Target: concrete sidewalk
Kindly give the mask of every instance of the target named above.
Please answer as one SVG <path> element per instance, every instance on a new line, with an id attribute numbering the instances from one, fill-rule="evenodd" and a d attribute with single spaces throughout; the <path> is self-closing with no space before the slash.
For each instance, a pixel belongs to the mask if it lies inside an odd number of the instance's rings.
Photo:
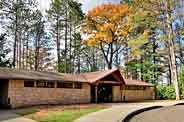
<path id="1" fill-rule="evenodd" d="M 78 119 L 73 122 L 121 122 L 128 114 L 134 112 L 132 111 L 138 110 L 144 108 L 155 106 L 168 106 L 173 105 L 179 103 L 184 103 L 184 101 L 161 101 L 163 102 L 159 101 L 161 102 L 152 102 L 136 103 L 126 103 L 116 104 L 112 105 L 112 107 L 108 109 L 106 109 L 96 112 L 89 114 Z"/>
<path id="2" fill-rule="evenodd" d="M 36 121 L 22 117 L 14 113 L 14 111 L 10 110 L 0 110 L 0 122 L 36 122 Z"/>

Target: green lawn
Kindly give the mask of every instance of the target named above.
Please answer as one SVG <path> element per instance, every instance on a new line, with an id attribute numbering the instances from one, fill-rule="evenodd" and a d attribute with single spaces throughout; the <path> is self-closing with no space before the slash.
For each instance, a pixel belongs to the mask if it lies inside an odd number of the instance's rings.
<path id="1" fill-rule="evenodd" d="M 47 116 L 43 117 L 33 118 L 31 118 L 39 122 L 71 122 L 76 119 L 82 116 L 92 112 L 95 112 L 102 109 L 103 108 L 90 108 L 88 109 L 82 109 L 77 111 L 77 110 L 72 111 L 56 112 L 51 113 Z"/>
<path id="2" fill-rule="evenodd" d="M 18 114 L 24 116 L 31 119 L 35 120 L 39 122 L 71 122 L 76 119 L 87 114 L 101 110 L 106 108 L 108 107 L 102 106 L 90 106 L 92 107 L 82 108 L 76 108 L 78 109 L 74 108 L 75 109 L 67 108 L 63 109 L 65 110 L 60 111 L 56 111 L 50 110 L 52 111 L 47 111 L 46 114 L 44 112 L 43 114 L 45 114 L 45 115 L 36 115 L 41 112 L 40 111 L 34 108 L 30 109 L 26 110 L 28 109 L 22 109 L 15 112 Z"/>
<path id="3" fill-rule="evenodd" d="M 15 111 L 15 113 L 22 116 L 29 115 L 34 113 L 39 112 L 39 109 L 38 109 L 34 107 L 33 108 L 19 109 Z"/>

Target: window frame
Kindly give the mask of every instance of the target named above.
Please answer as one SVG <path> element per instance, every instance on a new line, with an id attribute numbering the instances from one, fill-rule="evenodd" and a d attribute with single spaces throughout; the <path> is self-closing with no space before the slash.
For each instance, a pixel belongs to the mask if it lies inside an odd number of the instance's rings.
<path id="1" fill-rule="evenodd" d="M 46 88 L 55 88 L 55 82 L 53 81 L 47 81 Z M 49 87 L 49 83 L 51 86 L 51 87 Z M 51 85 L 51 84 L 52 84 L 53 85 Z"/>
<path id="2" fill-rule="evenodd" d="M 67 81 L 59 81 L 61 82 L 57 82 L 57 84 L 56 88 L 60 88 L 69 89 L 82 89 L 83 85 L 81 82 L 77 82 Z M 69 86 L 69 84 L 70 84 L 70 85 Z"/>
<path id="3" fill-rule="evenodd" d="M 144 86 L 122 86 L 121 85 L 120 90 L 146 90 L 146 87 Z"/>
<path id="4" fill-rule="evenodd" d="M 83 85 L 81 82 L 74 82 L 74 89 L 82 89 Z"/>
<path id="5" fill-rule="evenodd" d="M 31 87 L 35 87 L 35 81 L 34 80 L 24 80 L 24 87 L 30 87 L 31 88 Z M 31 85 L 30 84 L 26 86 L 26 82 L 28 83 L 28 82 L 31 82 L 34 83 Z M 30 86 L 29 86 L 30 85 Z"/>
<path id="6" fill-rule="evenodd" d="M 67 81 L 63 81 L 61 82 L 57 82 L 57 88 L 62 88 L 69 89 L 73 89 L 73 82 Z M 70 84 L 72 86 L 69 87 L 65 84 Z M 61 85 L 58 85 L 59 84 Z"/>
<path id="7" fill-rule="evenodd" d="M 36 83 L 36 87 L 39 88 L 47 88 L 47 81 L 38 81 L 37 79 Z M 41 86 L 39 86 L 38 83 L 42 83 L 41 82 L 45 85 Z"/>

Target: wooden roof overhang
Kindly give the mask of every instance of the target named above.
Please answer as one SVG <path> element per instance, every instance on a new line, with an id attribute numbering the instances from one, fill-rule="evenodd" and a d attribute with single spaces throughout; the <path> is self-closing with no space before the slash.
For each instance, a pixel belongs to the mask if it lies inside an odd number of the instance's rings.
<path id="1" fill-rule="evenodd" d="M 99 81 L 105 81 L 104 78 L 108 79 L 107 81 L 113 81 L 114 82 L 109 83 L 113 85 L 125 84 L 125 82 L 119 70 L 117 69 L 112 69 L 101 71 L 92 72 L 76 74 L 70 74 L 54 72 L 38 71 L 20 70 L 16 69 L 0 68 L 0 79 L 15 80 L 35 80 L 39 81 L 40 80 L 54 82 L 54 81 L 67 82 L 78 82 L 92 84 L 98 84 Z M 111 77 L 114 78 L 109 80 L 110 79 L 108 77 Z"/>
<path id="2" fill-rule="evenodd" d="M 125 84 L 125 82 L 119 70 L 115 70 L 111 72 L 106 74 L 97 80 L 92 83 L 94 85 L 98 85 L 100 83 L 108 84 L 115 85 L 121 85 Z M 112 77 L 116 80 L 102 80 L 109 76 L 111 75 L 112 75 Z"/>

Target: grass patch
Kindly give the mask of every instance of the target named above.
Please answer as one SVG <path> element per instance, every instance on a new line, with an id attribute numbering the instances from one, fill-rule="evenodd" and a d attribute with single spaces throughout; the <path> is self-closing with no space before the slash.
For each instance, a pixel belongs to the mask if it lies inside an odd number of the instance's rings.
<path id="1" fill-rule="evenodd" d="M 95 107 L 93 108 L 88 108 L 76 110 L 68 110 L 61 112 L 51 112 L 47 114 L 49 115 L 40 117 L 31 116 L 28 116 L 28 118 L 30 118 L 39 122 L 71 122 L 78 118 L 87 114 L 90 113 L 98 111 L 102 109 L 104 109 L 104 107 Z"/>
<path id="2" fill-rule="evenodd" d="M 28 108 L 30 109 L 24 108 L 26 109 L 18 109 L 14 112 L 17 114 L 23 116 L 33 114 L 39 111 L 39 109 L 35 108 Z"/>

